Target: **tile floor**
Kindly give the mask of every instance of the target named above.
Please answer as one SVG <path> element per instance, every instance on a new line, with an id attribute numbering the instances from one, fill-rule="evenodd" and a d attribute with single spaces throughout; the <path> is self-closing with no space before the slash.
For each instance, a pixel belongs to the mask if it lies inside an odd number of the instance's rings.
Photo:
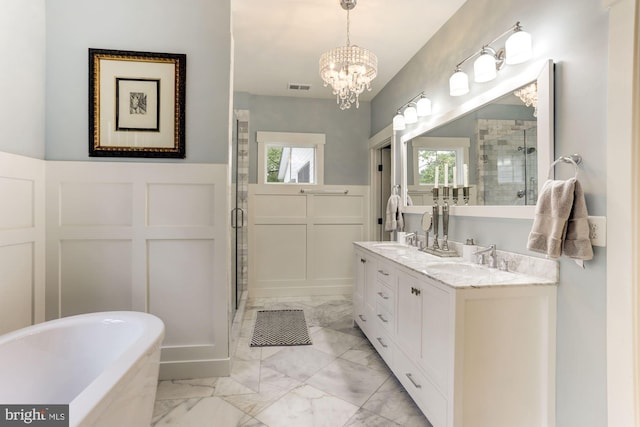
<path id="1" fill-rule="evenodd" d="M 334 296 L 328 297 L 274 298 L 244 300 L 244 311 L 237 316 L 233 360 L 231 376 L 227 377 L 164 381 L 159 382 L 152 426 L 209 427 L 259 426 L 276 427 L 356 427 L 431 426 L 358 328 L 352 326 L 352 305 L 349 297 Z M 249 344 L 257 311 L 263 309 L 303 309 L 313 344 L 309 346 L 251 348 Z"/>

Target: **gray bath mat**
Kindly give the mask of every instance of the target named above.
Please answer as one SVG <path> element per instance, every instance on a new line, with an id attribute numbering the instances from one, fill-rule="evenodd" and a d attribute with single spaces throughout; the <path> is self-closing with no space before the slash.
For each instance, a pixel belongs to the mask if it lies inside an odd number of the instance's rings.
<path id="1" fill-rule="evenodd" d="M 250 345 L 252 347 L 310 345 L 311 342 L 303 310 L 260 310 L 257 314 L 254 331 Z"/>

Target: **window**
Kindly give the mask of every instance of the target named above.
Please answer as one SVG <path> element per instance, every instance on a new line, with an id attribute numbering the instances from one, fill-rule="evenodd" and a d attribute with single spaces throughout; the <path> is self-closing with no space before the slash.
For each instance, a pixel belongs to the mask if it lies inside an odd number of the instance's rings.
<path id="1" fill-rule="evenodd" d="M 414 185 L 434 185 L 435 181 L 435 167 L 439 165 L 439 184 L 444 185 L 444 165 L 448 164 L 448 181 L 451 186 L 453 183 L 453 166 L 457 166 L 457 183 L 462 186 L 463 164 L 468 163 L 470 141 L 469 138 L 437 137 L 421 137 L 412 140 L 413 156 Z"/>
<path id="2" fill-rule="evenodd" d="M 258 179 L 259 183 L 292 184 L 300 183 L 309 184 L 323 184 L 323 152 L 325 140 L 325 134 L 269 132 L 257 132 L 259 164 L 259 172 Z"/>

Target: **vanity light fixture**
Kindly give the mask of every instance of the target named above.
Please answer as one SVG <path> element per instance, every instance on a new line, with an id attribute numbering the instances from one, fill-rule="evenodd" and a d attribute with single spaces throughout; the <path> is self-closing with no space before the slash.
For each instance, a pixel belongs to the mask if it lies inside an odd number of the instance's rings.
<path id="1" fill-rule="evenodd" d="M 430 99 L 425 96 L 424 92 L 421 92 L 412 98 L 398 109 L 393 121 L 393 130 L 404 130 L 407 124 L 412 124 L 417 122 L 419 117 L 423 117 L 431 114 L 432 110 L 432 104 Z"/>
<path id="2" fill-rule="evenodd" d="M 401 111 L 401 109 L 399 109 L 393 119 L 393 124 L 392 126 L 394 131 L 397 130 L 404 130 L 406 127 L 406 121 L 404 116 Z"/>
<path id="3" fill-rule="evenodd" d="M 530 34 L 522 30 L 520 22 L 516 22 L 513 26 L 490 42 L 482 46 L 480 50 L 473 53 L 456 65 L 454 72 L 449 81 L 450 91 L 450 96 L 460 96 L 469 92 L 468 77 L 466 73 L 461 70 L 461 66 L 466 62 L 473 58 L 478 57 L 474 62 L 474 81 L 478 83 L 487 82 L 495 79 L 497 75 L 497 71 L 503 68 L 505 64 L 513 65 L 528 61 L 532 56 L 532 39 Z M 505 44 L 505 47 L 497 50 L 490 46 L 503 37 L 510 34 Z"/>

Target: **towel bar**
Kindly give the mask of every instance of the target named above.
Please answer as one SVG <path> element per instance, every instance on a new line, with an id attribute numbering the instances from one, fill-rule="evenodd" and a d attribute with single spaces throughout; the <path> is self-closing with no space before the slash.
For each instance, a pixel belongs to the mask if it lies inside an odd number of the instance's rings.
<path id="1" fill-rule="evenodd" d="M 577 178 L 579 169 L 578 170 L 578 165 L 582 163 L 582 156 L 579 154 L 574 154 L 567 156 L 562 156 L 555 160 L 550 166 L 547 177 L 549 179 L 551 179 L 554 167 L 557 163 L 561 162 L 573 164 L 575 172 L 574 178 Z"/>
<path id="2" fill-rule="evenodd" d="M 308 194 L 348 194 L 349 190 L 319 190 L 305 189 L 301 189 L 299 193 Z"/>

